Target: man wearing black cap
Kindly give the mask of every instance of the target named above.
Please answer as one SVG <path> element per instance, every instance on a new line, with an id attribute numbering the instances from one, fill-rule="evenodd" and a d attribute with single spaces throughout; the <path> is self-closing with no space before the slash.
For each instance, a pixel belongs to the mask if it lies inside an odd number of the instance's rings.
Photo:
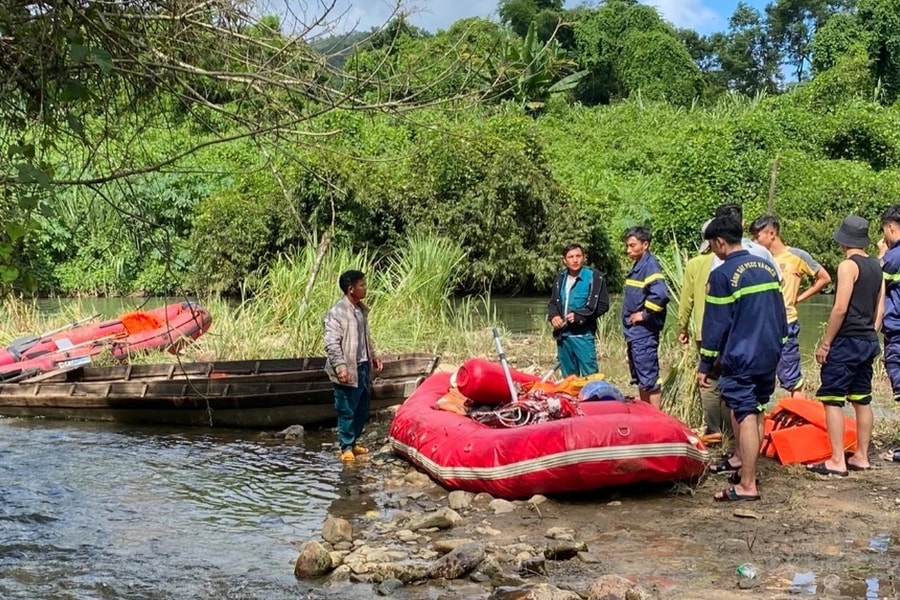
<path id="1" fill-rule="evenodd" d="M 852 215 L 845 218 L 833 235 L 834 240 L 841 245 L 845 255 L 837 270 L 834 304 L 829 317 L 822 343 L 816 352 L 816 360 L 821 366 L 821 386 L 815 395 L 825 405 L 826 421 L 832 453 L 831 458 L 808 467 L 809 471 L 823 475 L 848 476 L 848 470 L 860 471 L 869 469 L 868 450 L 873 428 L 873 413 L 871 408 L 873 367 L 874 359 L 881 353 L 876 331 L 881 327 L 884 305 L 884 285 L 879 261 L 869 256 L 865 250 L 870 244 L 867 219 Z M 852 456 L 844 458 L 844 421 L 843 406 L 847 400 L 853 405 L 857 422 L 857 450 Z"/>

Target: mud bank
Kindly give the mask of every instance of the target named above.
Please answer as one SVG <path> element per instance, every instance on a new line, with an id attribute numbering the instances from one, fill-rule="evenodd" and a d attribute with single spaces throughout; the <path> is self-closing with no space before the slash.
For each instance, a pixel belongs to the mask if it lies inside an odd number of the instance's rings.
<path id="1" fill-rule="evenodd" d="M 341 499 L 335 500 L 323 538 L 296 542 L 306 554 L 301 570 L 316 564 L 319 570 L 302 574 L 325 596 L 363 598 L 378 594 L 399 598 L 485 598 L 500 600 L 552 598 L 558 600 L 613 598 L 788 598 L 826 596 L 832 598 L 900 598 L 900 465 L 875 456 L 887 450 L 885 441 L 873 449 L 873 470 L 835 479 L 806 473 L 802 467 L 785 467 L 765 458 L 761 462 L 760 487 L 762 498 L 759 502 L 716 503 L 711 496 L 728 484 L 723 476 L 709 475 L 692 487 L 681 484 L 631 488 L 513 502 L 444 489 L 389 451 L 386 435 L 390 417 L 382 415 L 372 426 L 366 440 L 377 451 L 345 468 Z M 754 576 L 749 578 L 736 573 L 741 565 Z"/>

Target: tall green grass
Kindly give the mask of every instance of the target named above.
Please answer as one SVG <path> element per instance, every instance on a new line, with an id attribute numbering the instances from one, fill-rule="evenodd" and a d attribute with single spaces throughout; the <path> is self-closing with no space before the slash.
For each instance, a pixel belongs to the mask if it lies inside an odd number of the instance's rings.
<path id="1" fill-rule="evenodd" d="M 214 328 L 194 345 L 192 351 L 236 359 L 323 355 L 323 320 L 325 313 L 342 296 L 337 283 L 340 274 L 349 269 L 358 269 L 367 274 L 370 325 L 377 350 L 382 353 L 425 352 L 446 353 L 455 356 L 473 352 L 485 343 L 477 333 L 488 326 L 478 308 L 479 299 L 453 303 L 452 292 L 459 282 L 465 254 L 457 243 L 444 239 L 413 236 L 396 254 L 379 256 L 365 252 L 354 253 L 340 247 L 330 247 L 322 258 L 316 272 L 317 250 L 312 246 L 278 260 L 261 278 L 255 293 L 236 307 L 220 301 L 210 302 L 210 310 L 214 317 Z"/>
<path id="2" fill-rule="evenodd" d="M 661 372 L 665 373 L 661 406 L 663 410 L 694 428 L 700 428 L 703 423 L 703 412 L 699 394 L 699 386 L 696 376 L 699 354 L 693 340 L 683 345 L 673 338 L 678 334 L 677 327 L 669 329 L 669 333 L 660 345 L 660 362 Z M 673 245 L 658 257 L 668 285 L 670 295 L 669 318 L 677 321 L 680 297 L 683 289 L 684 265 L 691 256 L 673 240 Z"/>

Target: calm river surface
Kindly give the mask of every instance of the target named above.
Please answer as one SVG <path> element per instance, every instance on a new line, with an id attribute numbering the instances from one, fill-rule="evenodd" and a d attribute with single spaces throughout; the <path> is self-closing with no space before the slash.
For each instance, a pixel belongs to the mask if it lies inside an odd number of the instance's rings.
<path id="1" fill-rule="evenodd" d="M 358 494 L 360 473 L 342 467 L 334 457 L 331 432 L 308 432 L 306 440 L 295 445 L 267 439 L 254 432 L 125 427 L 118 425 L 0 418 L 0 599 L 80 599 L 260 598 L 277 599 L 347 597 L 347 587 L 338 594 L 293 579 L 291 561 L 298 553 L 298 544 L 318 535 L 327 513 L 353 517 L 378 508 L 370 497 Z M 508 329 L 518 332 L 540 331 L 547 298 L 497 299 L 497 316 Z M 824 298 L 801 306 L 801 319 L 805 327 L 804 352 L 810 351 L 832 299 Z M 141 307 L 141 299 L 80 301 L 106 316 Z M 369 586 L 352 586 L 360 599 L 372 595 Z M 155 307 L 165 302 L 161 298 L 147 304 Z M 52 300 L 44 308 L 53 311 Z"/>

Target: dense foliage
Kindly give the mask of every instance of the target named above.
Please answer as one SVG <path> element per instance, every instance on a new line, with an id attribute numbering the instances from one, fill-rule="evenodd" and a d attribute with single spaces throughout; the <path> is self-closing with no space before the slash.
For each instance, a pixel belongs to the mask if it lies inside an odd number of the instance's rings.
<path id="1" fill-rule="evenodd" d="M 418 233 L 450 237 L 467 253 L 456 283 L 459 289 L 544 290 L 559 265 L 558 252 L 570 239 L 585 243 L 593 262 L 619 282 L 622 267 L 621 234 L 629 224 L 650 223 L 660 250 L 673 243 L 693 249 L 701 222 L 722 202 L 741 202 L 749 219 L 768 210 L 770 178 L 776 168 L 774 210 L 783 218 L 785 238 L 831 265 L 838 257 L 830 234 L 842 215 L 852 211 L 873 220 L 900 195 L 900 4 L 895 0 L 773 0 L 763 13 L 740 3 L 725 31 L 706 36 L 672 27 L 651 7 L 632 0 L 611 0 L 567 11 L 557 0 L 500 0 L 500 23 L 468 18 L 435 35 L 411 26 L 401 17 L 379 31 L 307 42 L 311 32 L 269 17 L 258 21 L 226 2 L 210 13 L 183 2 L 161 0 L 147 3 L 58 2 L 44 12 L 0 6 L 0 208 L 5 216 L 0 236 L 0 283 L 24 290 L 72 294 L 162 293 L 180 289 L 234 293 L 259 291 L 274 264 L 315 247 L 324 232 L 343 247 L 369 251 L 373 265 L 386 264 Z"/>

